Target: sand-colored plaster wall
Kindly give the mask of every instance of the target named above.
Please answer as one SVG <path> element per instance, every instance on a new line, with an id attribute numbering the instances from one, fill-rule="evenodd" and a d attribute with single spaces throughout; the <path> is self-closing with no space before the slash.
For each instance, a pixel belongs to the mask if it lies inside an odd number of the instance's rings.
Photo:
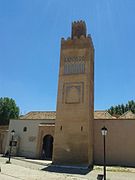
<path id="1" fill-rule="evenodd" d="M 54 120 L 10 120 L 9 130 L 8 137 L 7 141 L 6 150 L 8 149 L 9 141 L 11 137 L 11 135 L 10 134 L 13 129 L 15 130 L 15 139 L 16 137 L 19 141 L 19 145 L 17 150 L 17 154 L 15 155 L 28 157 L 33 158 L 35 158 L 37 153 L 37 144 L 38 136 L 39 124 L 42 123 L 54 123 Z M 23 131 L 24 127 L 27 127 L 27 131 L 25 132 Z"/>
<path id="2" fill-rule="evenodd" d="M 134 141 L 135 135 L 135 120 L 131 119 L 122 120 L 120 119 L 114 119 L 110 120 L 110 119 L 103 120 L 99 119 L 100 120 L 94 120 L 94 163 L 97 164 L 103 164 L 103 138 L 101 134 L 101 128 L 104 126 L 106 126 L 108 130 L 108 132 L 106 138 L 106 160 L 108 165 L 112 165 L 129 166 L 135 166 L 135 139 Z"/>
<path id="3" fill-rule="evenodd" d="M 0 126 L 0 153 L 3 154 L 4 154 L 6 146 L 7 137 L 8 131 L 8 126 Z"/>

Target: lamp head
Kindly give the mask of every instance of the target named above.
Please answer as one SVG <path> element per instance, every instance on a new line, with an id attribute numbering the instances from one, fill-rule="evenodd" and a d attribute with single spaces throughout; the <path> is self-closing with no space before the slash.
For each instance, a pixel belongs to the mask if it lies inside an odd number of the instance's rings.
<path id="1" fill-rule="evenodd" d="M 11 133 L 12 136 L 14 136 L 15 132 L 15 130 L 12 130 Z"/>
<path id="2" fill-rule="evenodd" d="M 107 135 L 107 131 L 108 131 L 106 127 L 104 126 L 101 130 L 102 136 L 106 136 Z"/>

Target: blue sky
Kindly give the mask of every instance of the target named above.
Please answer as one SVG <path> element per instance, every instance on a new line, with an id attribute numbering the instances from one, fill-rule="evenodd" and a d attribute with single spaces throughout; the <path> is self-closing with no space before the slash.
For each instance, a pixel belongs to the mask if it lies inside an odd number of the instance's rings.
<path id="1" fill-rule="evenodd" d="M 59 65 L 60 45 L 61 37 L 67 38 L 71 33 L 71 22 L 77 20 L 84 20 L 87 25 L 87 31 L 92 37 L 95 49 L 95 110 L 102 109 L 106 109 L 113 105 L 125 103 L 129 100 L 135 100 L 135 18 L 135 0 L 51 0 L 0 0 L 0 97 L 12 97 L 20 108 L 23 114 L 32 110 L 56 110 L 56 105 L 57 89 Z"/>

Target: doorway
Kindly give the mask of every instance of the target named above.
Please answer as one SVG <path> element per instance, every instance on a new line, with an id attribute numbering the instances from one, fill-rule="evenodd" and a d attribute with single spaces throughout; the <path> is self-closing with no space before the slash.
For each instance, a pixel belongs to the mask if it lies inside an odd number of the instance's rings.
<path id="1" fill-rule="evenodd" d="M 51 135 L 47 135 L 45 136 L 44 136 L 43 140 L 42 153 L 41 157 L 42 159 L 51 160 L 52 159 L 53 145 L 53 137 Z"/>

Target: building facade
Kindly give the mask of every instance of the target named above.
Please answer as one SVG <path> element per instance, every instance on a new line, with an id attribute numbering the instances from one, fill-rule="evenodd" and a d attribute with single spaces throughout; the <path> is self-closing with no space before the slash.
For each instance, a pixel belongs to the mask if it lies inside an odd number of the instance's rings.
<path id="1" fill-rule="evenodd" d="M 133 138 L 135 135 L 135 115 L 130 111 L 117 118 L 112 116 L 106 111 L 94 111 L 94 49 L 91 37 L 87 35 L 85 22 L 81 21 L 72 23 L 71 37 L 66 40 L 62 38 L 61 43 L 60 65 L 59 72 L 58 94 L 57 99 L 57 107 L 56 112 L 31 112 L 23 116 L 18 120 L 11 120 L 10 122 L 6 148 L 5 153 L 9 148 L 9 142 L 11 138 L 10 132 L 14 129 L 15 133 L 14 139 L 17 141 L 17 145 L 14 149 L 13 154 L 17 156 L 23 156 L 32 158 L 51 159 L 54 164 L 59 165 L 82 166 L 88 167 L 97 164 L 103 164 L 103 141 L 101 133 L 101 129 L 104 125 L 108 130 L 106 146 L 106 160 L 108 165 L 112 165 L 135 166 L 135 158 L 134 154 L 135 150 L 135 143 Z"/>
<path id="2" fill-rule="evenodd" d="M 101 128 L 106 125 L 108 132 L 106 138 L 106 160 L 108 165 L 127 166 L 135 166 L 135 160 L 134 156 L 135 148 L 134 138 L 135 134 L 135 115 L 130 111 L 125 113 L 118 118 L 111 116 L 108 112 L 104 111 L 94 111 L 93 136 L 93 164 L 103 165 L 103 141 L 101 133 Z M 18 144 L 17 149 L 14 150 L 14 155 L 18 156 L 22 156 L 30 158 L 45 159 L 52 159 L 53 147 L 53 143 L 52 139 L 54 140 L 55 136 L 54 134 L 55 130 L 55 126 L 56 112 L 30 112 L 18 120 L 11 120 L 10 122 L 6 150 L 8 150 L 9 141 L 11 137 L 10 133 L 14 128 L 15 132 L 15 137 L 13 138 L 18 140 Z M 53 137 L 51 138 L 45 138 L 47 137 Z"/>

